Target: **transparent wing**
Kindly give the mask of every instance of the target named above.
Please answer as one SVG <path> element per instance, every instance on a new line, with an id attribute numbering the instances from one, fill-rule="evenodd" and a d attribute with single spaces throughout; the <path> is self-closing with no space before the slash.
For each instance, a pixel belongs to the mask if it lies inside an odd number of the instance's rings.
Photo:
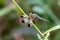
<path id="1" fill-rule="evenodd" d="M 41 17 L 37 15 L 37 19 L 38 18 L 44 21 L 49 22 L 48 20 Z"/>

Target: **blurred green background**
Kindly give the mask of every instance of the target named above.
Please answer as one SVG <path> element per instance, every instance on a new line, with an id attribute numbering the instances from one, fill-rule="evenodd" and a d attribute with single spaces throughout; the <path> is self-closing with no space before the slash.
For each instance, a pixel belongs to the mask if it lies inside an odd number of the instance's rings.
<path id="1" fill-rule="evenodd" d="M 16 7 L 12 1 L 13 0 L 0 0 L 0 40 L 14 40 L 14 37 L 13 36 L 14 32 L 18 32 L 22 31 L 22 32 L 24 36 L 24 40 L 39 40 L 36 34 L 37 32 L 33 27 L 29 27 L 31 28 L 27 27 L 27 25 L 26 23 L 23 27 L 22 25 L 24 24 L 21 25 L 19 21 L 18 20 L 20 15 L 22 15 L 22 12 Z M 44 21 L 39 20 L 37 21 L 39 22 L 35 23 L 42 32 L 44 32 L 54 26 L 58 24 L 60 24 L 60 0 L 15 0 L 18 4 L 24 11 L 24 13 L 25 11 L 27 15 L 32 12 L 33 13 L 35 13 L 43 18 L 44 18 L 50 21 L 49 23 Z M 60 30 L 56 30 L 56 31 L 51 32 L 50 37 L 49 35 L 49 40 L 60 40 Z"/>

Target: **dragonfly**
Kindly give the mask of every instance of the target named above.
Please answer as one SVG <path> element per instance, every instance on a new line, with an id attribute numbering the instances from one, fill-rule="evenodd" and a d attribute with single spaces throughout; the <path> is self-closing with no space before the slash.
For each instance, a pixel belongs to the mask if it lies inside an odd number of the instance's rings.
<path id="1" fill-rule="evenodd" d="M 19 19 L 20 23 L 25 24 L 23 23 L 27 23 L 27 26 L 30 27 L 31 25 L 30 18 L 34 24 L 35 22 L 36 24 L 36 19 L 37 21 L 36 17 L 37 18 L 43 21 L 50 22 L 48 20 L 41 17 L 36 14 L 30 13 L 28 16 L 28 18 L 23 15 L 20 16 L 20 21 Z"/>

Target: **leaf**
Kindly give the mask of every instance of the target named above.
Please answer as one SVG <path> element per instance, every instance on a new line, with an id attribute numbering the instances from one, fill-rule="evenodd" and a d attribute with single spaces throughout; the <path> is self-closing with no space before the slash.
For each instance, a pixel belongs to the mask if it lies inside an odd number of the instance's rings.
<path id="1" fill-rule="evenodd" d="M 44 14 L 45 12 L 43 8 L 42 10 L 42 8 L 38 6 L 34 6 L 32 9 L 33 11 L 39 13 Z"/>
<path id="2" fill-rule="evenodd" d="M 36 5 L 34 4 L 42 5 L 43 4 L 43 0 L 27 0 L 27 3 L 30 5 Z"/>
<path id="3" fill-rule="evenodd" d="M 54 36 L 52 39 L 53 40 L 60 40 L 60 31 L 58 31 Z"/>
<path id="4" fill-rule="evenodd" d="M 57 0 L 57 4 L 60 8 L 60 0 Z"/>
<path id="5" fill-rule="evenodd" d="M 39 40 L 43 40 L 39 34 L 38 32 L 37 35 L 37 36 Z"/>
<path id="6" fill-rule="evenodd" d="M 0 10 L 0 16 L 2 16 L 9 13 L 10 12 L 15 9 L 15 5 L 11 3 L 10 5 Z"/>
<path id="7" fill-rule="evenodd" d="M 56 25 L 58 26 L 55 26 L 51 28 L 44 33 L 45 34 L 55 30 L 60 29 L 60 25 Z"/>
<path id="8" fill-rule="evenodd" d="M 10 12 L 11 10 L 13 10 L 8 7 L 5 8 L 4 7 L 1 11 L 0 9 L 0 16 L 2 16 Z"/>

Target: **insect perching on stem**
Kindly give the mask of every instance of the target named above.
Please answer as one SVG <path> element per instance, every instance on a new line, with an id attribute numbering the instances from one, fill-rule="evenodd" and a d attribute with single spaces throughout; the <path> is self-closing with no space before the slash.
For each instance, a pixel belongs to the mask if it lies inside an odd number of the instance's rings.
<path id="1" fill-rule="evenodd" d="M 29 23 L 28 17 L 29 19 L 29 17 L 22 9 L 15 1 L 16 0 L 12 0 L 13 2 L 16 6 L 25 16 L 20 16 L 22 17 L 20 18 L 24 19 L 24 17 L 26 18 L 27 21 L 28 20 L 27 23 L 28 21 Z M 40 34 L 41 36 L 45 36 L 44 35 L 34 23 L 32 21 L 34 20 L 30 20 L 31 23 L 34 27 Z M 21 22 L 25 23 L 25 20 Z M 30 26 L 30 24 L 27 25 Z M 39 18 L 39 17 L 38 16 L 38 18 Z M 20 19 L 20 21 L 21 21 L 21 20 Z"/>
<path id="2" fill-rule="evenodd" d="M 34 14 L 30 13 L 29 16 L 29 17 L 33 22 L 35 18 L 36 19 L 37 18 L 47 22 L 50 22 L 48 20 L 41 17 L 36 14 Z"/>
<path id="3" fill-rule="evenodd" d="M 47 22 L 49 22 L 49 21 L 41 17 L 36 14 L 31 13 L 28 15 L 28 19 L 27 17 L 23 15 L 24 16 L 20 16 L 20 23 L 28 23 L 28 27 L 30 27 L 31 24 L 30 19 L 31 19 L 33 23 L 36 23 L 37 18 Z"/>

